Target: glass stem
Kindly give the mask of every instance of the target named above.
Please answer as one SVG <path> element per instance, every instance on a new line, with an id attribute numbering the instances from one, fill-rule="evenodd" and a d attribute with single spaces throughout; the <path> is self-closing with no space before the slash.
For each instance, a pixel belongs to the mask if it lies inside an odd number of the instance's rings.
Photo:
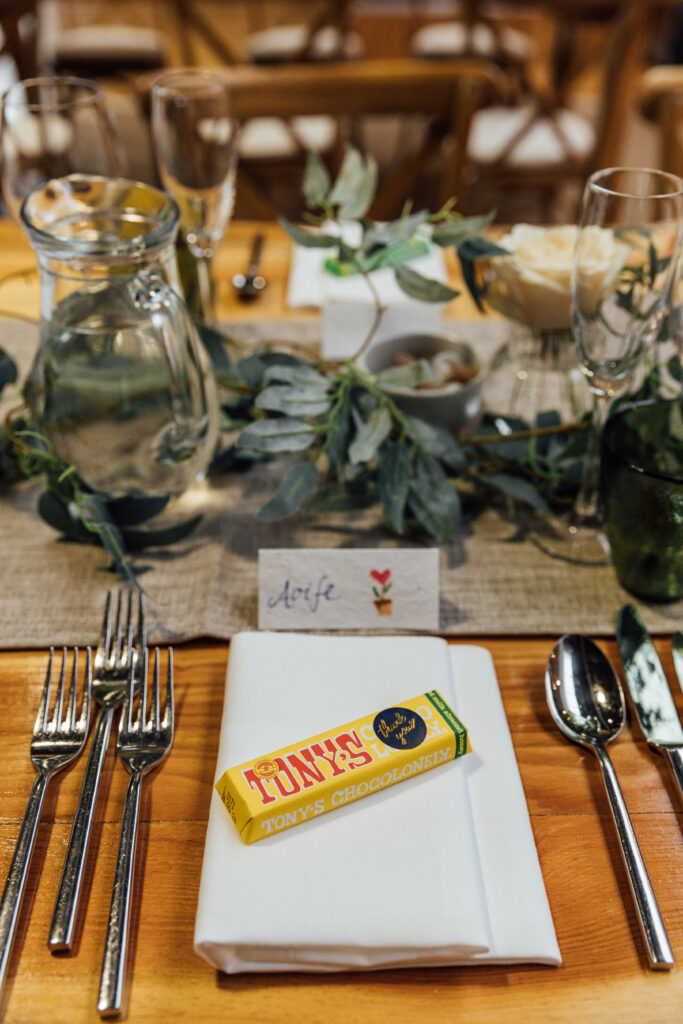
<path id="1" fill-rule="evenodd" d="M 205 323 L 212 324 L 215 322 L 215 314 L 212 275 L 211 269 L 212 265 L 212 258 L 210 254 L 197 257 L 197 276 L 202 314 L 202 318 Z"/>
<path id="2" fill-rule="evenodd" d="M 593 404 L 591 428 L 588 440 L 581 482 L 573 510 L 572 517 L 574 524 L 582 524 L 595 521 L 599 516 L 600 445 L 601 436 L 609 402 L 608 396 L 593 391 Z"/>

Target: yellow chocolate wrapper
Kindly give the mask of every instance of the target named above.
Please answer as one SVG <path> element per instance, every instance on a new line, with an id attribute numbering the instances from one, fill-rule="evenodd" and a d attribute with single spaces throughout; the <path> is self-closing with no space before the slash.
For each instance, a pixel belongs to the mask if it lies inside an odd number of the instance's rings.
<path id="1" fill-rule="evenodd" d="M 245 843 L 251 843 L 294 826 L 468 753 L 471 749 L 467 729 L 437 691 L 430 691 L 402 703 L 262 756 L 225 771 L 214 786 Z"/>

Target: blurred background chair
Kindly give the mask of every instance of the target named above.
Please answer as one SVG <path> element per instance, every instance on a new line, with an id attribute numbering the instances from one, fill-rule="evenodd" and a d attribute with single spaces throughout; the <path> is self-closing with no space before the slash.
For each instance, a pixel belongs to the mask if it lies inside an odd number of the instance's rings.
<path id="1" fill-rule="evenodd" d="M 654 66 L 645 70 L 642 76 L 639 87 L 639 97 L 640 109 L 645 118 L 653 125 L 656 133 L 656 163 L 660 168 L 683 176 L 683 65 L 667 65 Z"/>
<path id="2" fill-rule="evenodd" d="M 477 114 L 472 127 L 469 154 L 474 172 L 471 188 L 478 196 L 482 210 L 495 205 L 504 221 L 524 219 L 549 222 L 574 219 L 583 183 L 594 168 L 611 165 L 618 159 L 628 109 L 643 60 L 647 6 L 639 0 L 621 0 L 615 3 L 598 0 L 576 0 L 563 4 L 556 0 L 545 0 L 544 9 L 552 13 L 553 31 L 545 71 L 526 78 L 524 88 L 515 95 L 511 104 L 490 107 Z M 586 77 L 590 76 L 590 90 L 585 90 Z"/>
<path id="3" fill-rule="evenodd" d="M 263 64 L 332 61 L 360 58 L 363 52 L 362 40 L 351 28 L 351 0 L 320 0 L 301 9 L 299 13 L 305 16 L 293 22 L 288 18 L 282 19 L 288 13 L 282 10 L 269 18 L 268 0 L 252 0 L 248 7 L 250 28 L 243 47 L 244 59 L 250 62 Z"/>
<path id="4" fill-rule="evenodd" d="M 439 162 L 450 145 L 443 104 L 430 111 L 404 109 L 362 112 L 356 95 L 356 110 L 337 113 L 324 92 L 316 99 L 317 71 L 346 67 L 337 87 L 357 91 L 349 82 L 380 62 L 389 89 L 397 86 L 396 70 L 409 59 L 412 76 L 418 66 L 442 68 L 471 58 L 487 69 L 496 83 L 474 102 L 466 154 L 460 153 L 458 170 L 448 191 L 458 193 L 458 208 L 475 212 L 497 207 L 500 222 L 573 220 L 583 179 L 597 166 L 618 161 L 655 163 L 667 100 L 649 103 L 646 119 L 635 95 L 642 70 L 662 57 L 662 44 L 674 36 L 666 10 L 677 9 L 673 0 L 433 0 L 0 0 L 5 45 L 12 52 L 0 57 L 0 76 L 26 77 L 32 70 L 78 72 L 103 83 L 128 156 L 130 174 L 146 181 L 156 181 L 148 128 L 149 82 L 164 68 L 193 65 L 272 73 L 271 85 L 263 85 L 263 101 L 244 126 L 240 141 L 243 170 L 236 215 L 273 215 L 275 194 L 283 212 L 291 212 L 298 195 L 305 149 L 318 150 L 332 168 L 348 138 L 378 156 L 384 181 L 410 162 L 420 169 L 413 186 L 434 205 L 443 179 Z M 315 99 L 296 110 L 279 95 L 284 81 L 276 76 L 304 67 L 312 69 L 305 86 Z M 427 107 L 428 94 L 414 104 Z M 413 78 L 415 89 L 425 84 Z"/>
<path id="5" fill-rule="evenodd" d="M 37 72 L 37 41 L 38 37 L 37 14 L 37 0 L 0 0 L 0 92 L 19 79 L 34 77 Z"/>
<path id="6" fill-rule="evenodd" d="M 335 136 L 329 148 L 320 154 L 333 174 L 339 166 L 346 141 L 358 142 L 358 129 L 366 127 L 362 149 L 377 156 L 380 172 L 379 188 L 371 213 L 378 218 L 398 216 L 407 198 L 435 210 L 454 194 L 460 199 L 464 190 L 464 173 L 470 127 L 474 114 L 505 84 L 500 75 L 487 62 L 468 60 L 425 63 L 407 58 L 401 60 L 327 64 L 316 66 L 303 64 L 264 68 L 236 67 L 225 71 L 232 90 L 235 117 L 244 121 L 265 116 L 292 119 L 322 115 L 335 119 Z M 295 217 L 302 211 L 299 191 L 283 190 L 282 168 L 241 157 L 236 201 L 250 199 L 255 203 L 249 215 L 271 217 L 277 211 Z M 403 146 L 388 158 L 378 149 L 372 130 L 367 130 L 367 119 L 395 117 L 403 133 Z M 302 149 L 299 164 L 293 168 L 299 187 L 305 154 Z M 409 122 L 415 127 L 409 139 L 405 128 Z"/>

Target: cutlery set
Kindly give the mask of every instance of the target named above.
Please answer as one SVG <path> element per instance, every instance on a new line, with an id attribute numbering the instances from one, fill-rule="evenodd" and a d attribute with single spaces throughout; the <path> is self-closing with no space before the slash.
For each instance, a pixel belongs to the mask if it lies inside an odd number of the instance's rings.
<path id="1" fill-rule="evenodd" d="M 626 705 L 619 681 L 610 662 L 596 644 L 584 636 L 569 634 L 560 638 L 551 651 L 545 673 L 546 697 L 551 716 L 562 733 L 573 741 L 593 751 L 598 758 L 617 831 L 651 969 L 670 969 L 675 961 L 655 896 L 606 744 L 617 737 L 626 721 Z M 683 798 L 683 730 L 665 674 L 651 638 L 636 608 L 625 604 L 617 615 L 617 640 L 626 681 L 639 724 L 649 745 L 666 759 Z M 673 641 L 674 665 L 683 688 L 683 633 L 677 633 Z"/>
<path id="2" fill-rule="evenodd" d="M 173 652 L 170 648 L 163 708 L 160 690 L 160 651 L 155 648 L 151 683 L 148 687 L 150 658 L 146 643 L 143 597 L 139 595 L 134 618 L 132 595 L 128 594 L 126 615 L 119 592 L 115 613 L 110 593 L 107 597 L 102 628 L 93 664 L 91 648 L 87 648 L 85 673 L 78 700 L 78 647 L 73 650 L 69 688 L 65 699 L 68 653 L 64 647 L 53 711 L 49 716 L 54 654 L 51 649 L 44 688 L 31 742 L 31 757 L 37 773 L 0 904 L 0 991 L 3 984 L 12 947 L 47 783 L 53 774 L 74 760 L 83 750 L 88 732 L 92 698 L 99 706 L 90 749 L 59 886 L 48 941 L 49 948 L 54 952 L 71 950 L 95 806 L 115 713 L 120 708 L 117 742 L 117 756 L 130 775 L 123 815 L 99 989 L 98 1010 L 102 1016 L 119 1015 L 122 1005 L 133 872 L 142 778 L 170 752 L 174 733 Z M 152 691 L 148 714 L 148 688 Z"/>

